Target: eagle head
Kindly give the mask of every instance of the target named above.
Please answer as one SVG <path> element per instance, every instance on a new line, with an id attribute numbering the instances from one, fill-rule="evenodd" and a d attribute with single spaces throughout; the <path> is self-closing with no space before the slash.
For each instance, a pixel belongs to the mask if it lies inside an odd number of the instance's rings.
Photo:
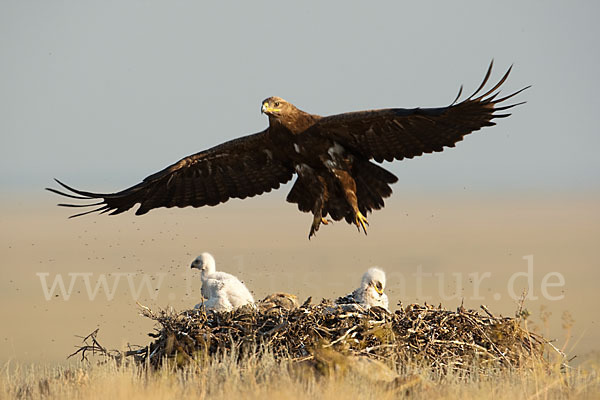
<path id="1" fill-rule="evenodd" d="M 271 117 L 276 117 L 274 118 L 282 117 L 288 115 L 295 110 L 294 106 L 283 99 L 278 97 L 270 97 L 262 101 L 261 112 Z"/>

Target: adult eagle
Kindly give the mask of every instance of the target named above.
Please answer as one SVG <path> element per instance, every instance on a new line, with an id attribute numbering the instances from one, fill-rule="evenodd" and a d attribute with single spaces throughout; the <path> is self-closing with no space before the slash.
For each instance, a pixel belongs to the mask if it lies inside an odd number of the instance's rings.
<path id="1" fill-rule="evenodd" d="M 75 217 L 95 212 L 117 214 L 125 212 L 138 203 L 137 216 L 159 207 L 213 206 L 233 198 L 246 198 L 276 189 L 297 174 L 297 178 L 287 198 L 287 202 L 296 203 L 300 211 L 313 213 L 313 218 L 308 239 L 318 230 L 321 223 L 328 224 L 327 215 L 336 221 L 343 219 L 367 233 L 367 214 L 384 206 L 384 199 L 392 194 L 391 184 L 397 182 L 397 177 L 372 161 L 379 162 L 397 160 L 443 151 L 444 147 L 452 147 L 466 135 L 483 127 L 495 125 L 494 119 L 508 117 L 508 113 L 496 114 L 520 104 L 499 105 L 527 88 L 497 99 L 500 87 L 508 77 L 512 66 L 495 86 L 481 94 L 491 74 L 492 62 L 479 88 L 467 99 L 457 102 L 462 92 L 462 86 L 454 102 L 445 107 L 404 109 L 398 108 L 353 112 L 324 117 L 307 113 L 278 97 L 271 97 L 263 101 L 261 111 L 269 117 L 269 127 L 261 132 L 236 139 L 187 157 L 168 167 L 146 178 L 139 184 L 115 193 L 95 193 L 75 189 L 57 180 L 69 193 L 50 188 L 46 190 L 68 197 L 80 200 L 101 200 L 90 204 L 58 204 L 67 207 L 98 207 L 70 217 Z"/>

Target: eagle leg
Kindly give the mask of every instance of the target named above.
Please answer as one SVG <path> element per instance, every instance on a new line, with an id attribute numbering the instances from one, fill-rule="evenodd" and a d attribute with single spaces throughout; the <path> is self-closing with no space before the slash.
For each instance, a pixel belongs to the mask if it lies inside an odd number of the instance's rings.
<path id="1" fill-rule="evenodd" d="M 314 236 L 317 231 L 318 231 L 321 224 L 327 225 L 328 223 L 326 219 L 322 217 L 321 210 L 321 209 L 318 210 L 313 210 L 313 220 L 309 234 L 308 239 L 309 237 L 309 241 L 313 235 Z"/>
<path id="2" fill-rule="evenodd" d="M 315 214 L 311 227 L 309 235 L 309 241 L 311 237 L 315 235 L 316 231 L 318 231 L 319 228 L 321 224 L 326 225 L 328 225 L 333 222 L 333 221 L 324 217 L 320 217 L 319 215 Z"/>
<path id="3" fill-rule="evenodd" d="M 309 235 L 309 241 L 313 235 L 314 236 L 316 232 L 319 228 L 321 224 L 326 225 L 330 225 L 328 224 L 333 222 L 330 220 L 324 217 L 322 217 L 322 212 L 321 210 L 317 210 L 314 214 L 313 223 L 312 223 Z"/>
<path id="4" fill-rule="evenodd" d="M 367 231 L 366 227 L 369 226 L 368 220 L 366 218 L 360 211 L 358 205 L 358 201 L 356 191 L 356 182 L 352 176 L 347 171 L 340 169 L 333 169 L 334 174 L 338 180 L 341 187 L 344 192 L 346 199 L 351 208 L 354 215 L 354 223 L 360 233 L 361 227 L 366 236 L 367 235 Z"/>
<path id="5" fill-rule="evenodd" d="M 323 217 L 323 208 L 326 198 L 328 194 L 325 180 L 321 177 L 318 177 L 322 189 L 320 195 L 318 195 L 312 210 L 313 214 L 313 222 L 309 234 L 309 241 L 315 234 L 319 228 L 321 224 L 328 225 L 330 221 Z"/>

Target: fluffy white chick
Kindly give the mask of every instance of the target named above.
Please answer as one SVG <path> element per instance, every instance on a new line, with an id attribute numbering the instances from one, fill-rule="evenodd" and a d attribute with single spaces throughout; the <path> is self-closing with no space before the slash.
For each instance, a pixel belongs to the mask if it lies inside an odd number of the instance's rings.
<path id="1" fill-rule="evenodd" d="M 197 304 L 194 308 L 199 308 L 203 305 L 207 310 L 224 311 L 231 311 L 239 307 L 250 304 L 254 306 L 254 301 L 253 297 L 247 288 L 239 279 L 232 275 L 221 271 L 217 272 L 215 260 L 211 254 L 204 252 L 195 259 L 191 265 L 191 269 L 200 269 L 202 283 L 201 294 L 206 300 L 202 303 Z"/>
<path id="2" fill-rule="evenodd" d="M 388 298 L 384 291 L 386 284 L 386 277 L 384 271 L 375 267 L 371 267 L 362 277 L 360 287 L 356 289 L 348 295 L 337 299 L 336 304 L 357 304 L 365 308 L 369 308 L 374 306 L 378 306 L 388 310 Z"/>

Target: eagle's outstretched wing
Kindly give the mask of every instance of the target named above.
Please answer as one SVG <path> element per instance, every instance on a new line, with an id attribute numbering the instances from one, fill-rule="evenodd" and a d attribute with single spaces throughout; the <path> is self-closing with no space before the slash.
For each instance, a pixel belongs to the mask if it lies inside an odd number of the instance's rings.
<path id="1" fill-rule="evenodd" d="M 397 160 L 419 156 L 425 153 L 440 152 L 445 147 L 452 147 L 466 135 L 483 127 L 495 125 L 492 119 L 507 117 L 508 113 L 497 114 L 498 111 L 504 111 L 523 103 L 498 106 L 529 87 L 524 88 L 507 96 L 497 99 L 500 87 L 508 77 L 512 66 L 497 84 L 484 93 L 480 94 L 488 81 L 492 71 L 492 62 L 479 88 L 469 98 L 457 103 L 462 91 L 462 86 L 456 99 L 450 106 L 437 108 L 422 108 L 408 109 L 398 108 L 353 112 L 325 117 L 318 121 L 307 133 L 332 138 L 353 151 L 377 162 Z"/>
<path id="2" fill-rule="evenodd" d="M 58 204 L 67 207 L 97 207 L 93 209 L 70 216 L 74 217 L 94 212 L 118 214 L 128 210 L 138 203 L 137 215 L 145 214 L 152 209 L 162 207 L 184 207 L 188 206 L 199 207 L 206 205 L 214 206 L 231 198 L 243 198 L 250 197 L 275 189 L 292 178 L 294 171 L 292 166 L 277 158 L 277 152 L 272 146 L 265 131 L 224 143 L 212 148 L 184 158 L 172 165 L 146 178 L 140 183 L 117 193 L 96 193 L 77 190 L 57 180 L 57 182 L 71 193 L 67 193 L 51 188 L 46 190 L 71 198 L 81 200 L 102 200 L 88 204 Z"/>

